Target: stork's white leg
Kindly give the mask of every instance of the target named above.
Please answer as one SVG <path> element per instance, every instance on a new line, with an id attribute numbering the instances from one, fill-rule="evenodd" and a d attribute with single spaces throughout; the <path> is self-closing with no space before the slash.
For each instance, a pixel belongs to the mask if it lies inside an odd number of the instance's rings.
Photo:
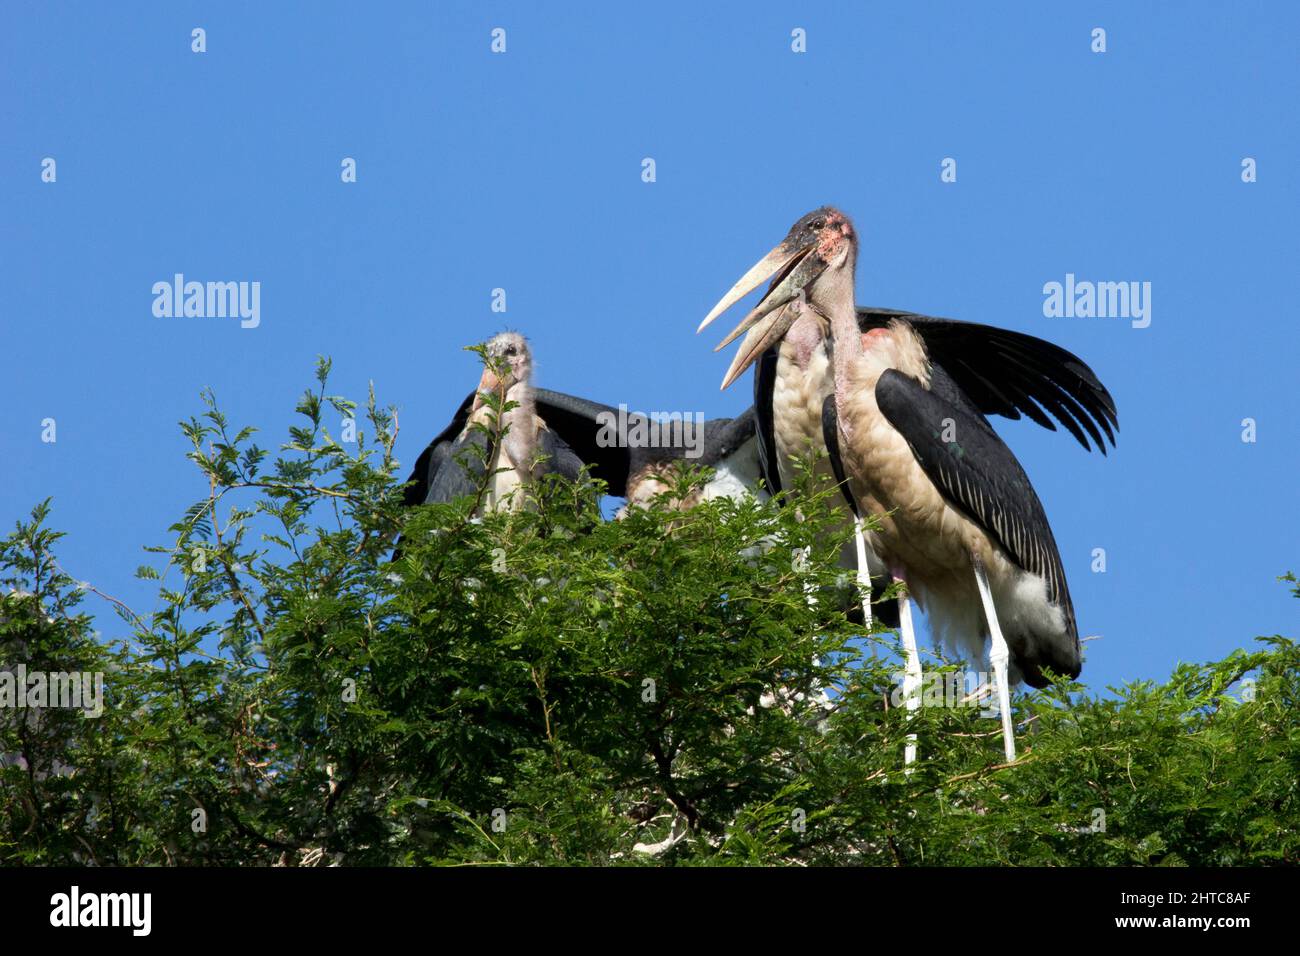
<path id="1" fill-rule="evenodd" d="M 800 549 L 796 549 L 795 564 L 800 569 L 806 568 L 811 555 L 811 546 Z M 803 588 L 807 601 L 810 606 L 816 605 L 817 602 L 815 585 L 809 582 L 805 582 Z"/>
<path id="2" fill-rule="evenodd" d="M 817 698 L 820 705 L 825 709 L 830 709 L 830 700 L 825 688 L 819 685 L 814 685 L 811 690 Z M 811 547 L 797 549 L 795 561 L 801 567 L 806 566 L 811 554 Z M 807 603 L 814 607 L 817 603 L 816 587 L 810 583 L 805 583 L 804 590 Z M 814 657 L 813 662 L 815 666 L 819 666 L 820 662 L 818 658 Z"/>
<path id="3" fill-rule="evenodd" d="M 871 597 L 872 593 L 871 576 L 867 560 L 866 546 L 861 517 L 854 517 L 854 531 L 857 567 L 857 581 L 861 596 L 864 629 L 870 631 L 873 621 L 871 606 Z"/>
<path id="4" fill-rule="evenodd" d="M 980 560 L 972 555 L 972 561 L 978 589 L 991 636 L 990 660 L 995 676 L 1003 731 L 1005 756 L 1008 762 L 1015 762 L 1016 756 L 1008 680 L 1009 647 L 1001 631 L 986 574 Z"/>
<path id="5" fill-rule="evenodd" d="M 922 672 L 912 617 L 910 596 L 904 591 L 899 597 L 900 629 L 906 657 L 905 672 L 902 689 L 906 708 L 910 713 L 919 709 L 921 702 L 920 692 L 922 681 Z M 905 766 L 915 762 L 917 753 L 917 734 L 908 734 L 905 750 Z M 896 582 L 902 580 L 900 573 L 895 569 L 893 576 Z"/>

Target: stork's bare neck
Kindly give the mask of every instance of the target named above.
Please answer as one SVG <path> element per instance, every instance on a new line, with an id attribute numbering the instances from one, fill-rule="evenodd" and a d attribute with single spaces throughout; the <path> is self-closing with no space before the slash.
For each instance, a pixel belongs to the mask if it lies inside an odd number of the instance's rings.
<path id="1" fill-rule="evenodd" d="M 809 298 L 813 307 L 828 317 L 835 385 L 836 406 L 842 430 L 848 430 L 850 423 L 845 413 L 854 372 L 863 357 L 864 349 L 857 319 L 854 291 L 855 240 L 851 235 L 842 239 L 831 263 L 813 284 Z"/>
<path id="2" fill-rule="evenodd" d="M 534 391 L 530 381 L 514 382 L 506 392 L 505 399 L 507 403 L 516 403 L 516 406 L 505 413 L 505 417 L 511 420 L 535 416 L 536 410 Z"/>
<path id="3" fill-rule="evenodd" d="M 842 424 L 847 424 L 844 414 L 853 373 L 862 357 L 863 347 L 856 320 L 854 304 L 850 293 L 848 304 L 838 303 L 830 308 L 831 328 L 831 344 L 835 384 L 836 406 Z"/>
<path id="4" fill-rule="evenodd" d="M 494 393 L 500 396 L 504 404 L 516 406 L 501 413 L 497 426 L 505 433 L 502 446 L 511 464 L 525 478 L 531 478 L 536 467 L 537 435 L 539 426 L 533 389 L 531 382 L 532 366 L 531 350 L 523 336 L 515 332 L 502 332 L 486 344 L 486 362 L 475 407 L 479 408 L 488 394 Z"/>
<path id="5" fill-rule="evenodd" d="M 537 455 L 537 416 L 533 388 L 530 382 L 517 382 L 506 393 L 506 403 L 517 403 L 516 407 L 511 408 L 502 415 L 501 428 L 505 432 L 503 442 L 509 459 L 521 473 L 532 477 Z"/>

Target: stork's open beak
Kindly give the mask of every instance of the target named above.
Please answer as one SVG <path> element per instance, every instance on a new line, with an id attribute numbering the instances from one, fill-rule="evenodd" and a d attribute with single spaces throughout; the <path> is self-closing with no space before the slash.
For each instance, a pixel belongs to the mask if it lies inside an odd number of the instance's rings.
<path id="1" fill-rule="evenodd" d="M 771 276 L 780 273 L 767 293 L 758 304 L 714 350 L 720 350 L 749 330 L 723 380 L 721 388 L 725 389 L 749 367 L 757 357 L 782 338 L 798 316 L 799 308 L 787 308 L 827 266 L 820 256 L 812 254 L 816 241 L 798 244 L 789 236 L 749 270 L 715 306 L 697 329 L 698 334 L 721 314 Z"/>

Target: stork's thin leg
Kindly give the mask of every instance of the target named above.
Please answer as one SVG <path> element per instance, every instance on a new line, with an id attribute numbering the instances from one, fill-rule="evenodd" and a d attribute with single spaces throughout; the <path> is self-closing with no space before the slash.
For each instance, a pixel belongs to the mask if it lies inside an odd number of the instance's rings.
<path id="1" fill-rule="evenodd" d="M 872 590 L 870 570 L 867 561 L 866 547 L 862 519 L 855 515 L 854 522 L 854 531 L 857 566 L 857 582 L 860 590 L 863 615 L 863 622 L 865 630 L 869 632 L 872 628 L 873 618 L 871 607 L 871 600 Z"/>
<path id="2" fill-rule="evenodd" d="M 830 703 L 829 697 L 824 687 L 816 683 L 812 688 L 812 692 L 817 695 L 819 704 L 828 707 Z M 809 606 L 816 606 L 817 600 L 816 587 L 810 583 L 805 583 L 804 588 L 805 597 Z M 811 546 L 796 550 L 798 550 L 796 561 L 806 564 L 811 555 Z M 814 657 L 814 665 L 818 666 L 820 662 L 818 658 Z"/>
<path id="3" fill-rule="evenodd" d="M 797 550 L 796 562 L 801 569 L 806 567 L 811 555 L 811 545 Z M 803 588 L 807 601 L 810 606 L 817 605 L 816 586 L 809 582 L 805 582 Z"/>
<path id="4" fill-rule="evenodd" d="M 990 661 L 994 669 L 1003 731 L 1005 756 L 1008 762 L 1016 761 L 1016 753 L 1008 682 L 1009 648 L 1000 627 L 986 574 L 978 557 L 971 556 L 977 585 L 991 637 Z"/>
<path id="5" fill-rule="evenodd" d="M 920 692 L 922 680 L 922 672 L 912 617 L 910 596 L 905 590 L 899 597 L 900 629 L 906 657 L 905 674 L 902 688 L 906 710 L 913 712 L 919 709 L 921 702 Z M 905 750 L 905 766 L 915 762 L 917 753 L 917 734 L 908 734 Z M 893 576 L 896 582 L 903 580 L 899 571 L 894 569 Z"/>

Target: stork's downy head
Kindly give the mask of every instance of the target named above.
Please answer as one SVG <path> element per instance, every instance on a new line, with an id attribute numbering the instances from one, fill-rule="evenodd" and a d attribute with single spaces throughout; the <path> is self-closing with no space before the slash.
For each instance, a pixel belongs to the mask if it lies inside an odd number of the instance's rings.
<path id="1" fill-rule="evenodd" d="M 530 384 L 532 370 L 530 349 L 524 336 L 516 332 L 503 332 L 490 339 L 486 346 L 487 361 L 478 388 L 478 394 L 474 403 L 475 410 L 482 405 L 484 393 L 497 392 L 503 399 L 516 384 Z"/>
<path id="2" fill-rule="evenodd" d="M 696 330 L 700 332 L 724 312 L 767 279 L 772 278 L 768 291 L 758 304 L 717 347 L 719 351 L 743 333 L 747 334 L 722 383 L 723 390 L 743 373 L 755 359 L 785 335 L 809 302 L 825 313 L 828 289 L 846 281 L 852 289 L 857 240 L 851 220 L 842 212 L 830 206 L 824 206 L 805 215 L 794 224 L 783 241 L 750 269 L 718 302 Z"/>

